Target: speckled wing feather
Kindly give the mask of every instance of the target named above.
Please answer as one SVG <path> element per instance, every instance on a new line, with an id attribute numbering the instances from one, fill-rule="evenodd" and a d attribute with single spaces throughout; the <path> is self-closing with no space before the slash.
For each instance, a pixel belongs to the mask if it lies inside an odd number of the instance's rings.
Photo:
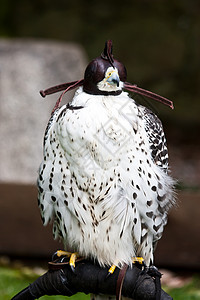
<path id="1" fill-rule="evenodd" d="M 155 163 L 160 167 L 167 173 L 168 171 L 168 151 L 167 147 L 166 140 L 162 124 L 159 118 L 150 110 L 146 108 L 144 110 L 144 117 L 146 121 L 146 126 L 145 126 L 149 140 L 152 157 Z"/>

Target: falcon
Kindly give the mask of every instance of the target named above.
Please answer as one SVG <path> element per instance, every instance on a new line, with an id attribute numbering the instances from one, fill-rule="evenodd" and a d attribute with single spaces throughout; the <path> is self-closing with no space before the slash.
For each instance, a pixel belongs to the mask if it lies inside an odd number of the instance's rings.
<path id="1" fill-rule="evenodd" d="M 38 184 L 38 202 L 44 226 L 52 220 L 54 237 L 62 240 L 66 249 L 86 258 L 90 258 L 96 261 L 102 266 L 116 266 L 120 268 L 125 264 L 131 265 L 134 257 L 142 257 L 147 266 L 152 264 L 154 251 L 157 242 L 161 237 L 166 224 L 168 211 L 174 202 L 174 182 L 168 173 L 168 153 L 165 136 L 161 122 L 153 112 L 133 100 L 125 90 L 131 91 L 157 100 L 173 108 L 173 104 L 170 100 L 126 82 L 127 73 L 124 65 L 113 57 L 112 50 L 112 41 L 108 40 L 103 53 L 98 57 L 90 62 L 85 71 L 84 79 L 59 85 L 40 92 L 43 97 L 54 92 L 63 91 L 54 108 L 45 133 L 44 142 L 44 157 L 39 169 Z M 65 93 L 74 88 L 78 88 L 71 102 L 62 106 L 60 104 Z"/>

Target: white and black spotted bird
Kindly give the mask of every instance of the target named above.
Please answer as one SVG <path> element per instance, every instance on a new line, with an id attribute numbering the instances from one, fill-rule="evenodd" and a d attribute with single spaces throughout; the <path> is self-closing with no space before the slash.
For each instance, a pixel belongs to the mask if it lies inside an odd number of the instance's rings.
<path id="1" fill-rule="evenodd" d="M 152 264 L 154 250 L 156 243 L 161 237 L 167 221 L 167 214 L 169 209 L 174 202 L 173 181 L 168 172 L 168 153 L 164 134 L 161 122 L 155 114 L 148 109 L 136 103 L 124 90 L 125 89 L 150 97 L 173 107 L 172 102 L 165 98 L 126 82 L 126 70 L 123 64 L 113 58 L 111 41 L 108 41 L 101 56 L 93 60 L 86 68 L 84 79 L 50 88 L 40 93 L 44 96 L 57 91 L 65 90 L 57 102 L 46 130 L 44 141 L 44 158 L 39 170 L 38 186 L 39 194 L 38 200 L 44 225 L 53 220 L 53 235 L 62 239 L 67 249 L 77 253 L 83 257 L 95 259 L 103 266 L 116 266 L 121 267 L 125 264 L 132 265 L 132 257 L 142 257 L 147 265 Z M 60 107 L 60 103 L 64 92 L 79 86 L 71 102 Z"/>

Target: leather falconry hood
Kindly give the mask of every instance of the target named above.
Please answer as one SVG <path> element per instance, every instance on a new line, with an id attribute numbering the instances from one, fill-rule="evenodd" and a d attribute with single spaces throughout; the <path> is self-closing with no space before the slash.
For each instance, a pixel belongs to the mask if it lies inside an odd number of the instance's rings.
<path id="1" fill-rule="evenodd" d="M 98 57 L 92 60 L 88 65 L 85 70 L 84 79 L 79 80 L 71 82 L 60 84 L 49 88 L 45 90 L 41 90 L 40 93 L 42 97 L 61 91 L 63 91 L 56 103 L 52 112 L 53 113 L 56 109 L 60 107 L 60 104 L 65 93 L 71 90 L 80 86 L 84 86 L 83 87 L 84 92 L 95 95 L 111 95 L 116 96 L 120 94 L 122 90 L 113 91 L 107 92 L 109 91 L 102 91 L 98 89 L 97 84 L 99 82 L 104 78 L 106 70 L 111 66 L 118 69 L 118 73 L 120 78 L 120 81 L 123 82 L 123 89 L 128 90 L 134 93 L 140 94 L 149 98 L 151 98 L 164 104 L 168 106 L 173 109 L 173 102 L 159 95 L 144 89 L 138 87 L 137 85 L 126 82 L 127 74 L 125 66 L 120 62 L 113 58 L 112 49 L 112 41 L 108 40 L 105 45 L 103 53 Z"/>
<path id="2" fill-rule="evenodd" d="M 118 73 L 121 81 L 124 82 L 126 81 L 127 74 L 125 66 L 120 62 L 113 58 L 112 51 L 112 41 L 110 40 L 106 42 L 104 50 L 100 57 L 98 57 L 90 62 L 85 71 L 83 86 L 83 90 L 87 93 L 97 95 L 118 95 L 123 91 L 121 90 L 111 92 L 103 91 L 102 91 L 98 89 L 97 84 L 99 82 L 104 78 L 106 70 L 110 67 L 116 68 L 118 69 Z"/>

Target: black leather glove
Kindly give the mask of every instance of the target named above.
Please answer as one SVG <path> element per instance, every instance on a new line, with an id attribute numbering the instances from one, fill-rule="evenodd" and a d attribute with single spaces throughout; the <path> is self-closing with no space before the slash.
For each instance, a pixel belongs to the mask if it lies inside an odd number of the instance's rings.
<path id="1" fill-rule="evenodd" d="M 45 295 L 57 295 L 72 296 L 78 292 L 99 294 L 112 295 L 116 295 L 116 290 L 118 290 L 118 286 L 120 274 L 121 271 L 117 268 L 112 275 L 108 276 L 108 267 L 102 268 L 99 265 L 87 260 L 83 260 L 76 263 L 75 273 L 73 272 L 68 264 L 50 263 L 50 270 L 41 276 L 34 282 L 11 299 L 14 300 L 37 299 Z M 159 284 L 161 275 L 155 267 L 146 268 L 142 269 L 134 264 L 131 269 L 129 266 L 124 274 L 121 286 L 121 291 L 120 295 L 131 298 L 135 300 L 140 300 L 144 299 L 149 300 L 157 299 L 164 300 L 172 300 L 172 298 L 159 287 Z"/>

